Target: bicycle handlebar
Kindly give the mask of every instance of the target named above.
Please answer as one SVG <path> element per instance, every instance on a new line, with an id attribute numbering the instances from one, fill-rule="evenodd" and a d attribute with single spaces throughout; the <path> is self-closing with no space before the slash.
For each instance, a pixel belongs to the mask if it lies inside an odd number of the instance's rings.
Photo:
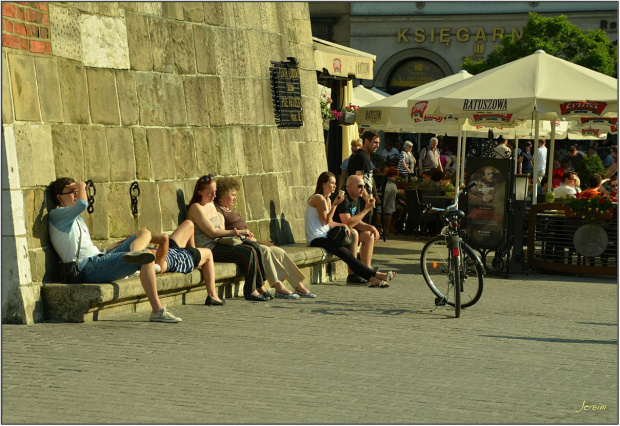
<path id="1" fill-rule="evenodd" d="M 458 209 L 458 201 L 459 197 L 462 193 L 466 193 L 470 191 L 473 187 L 477 185 L 477 182 L 472 182 L 466 186 L 461 190 L 458 191 L 455 196 L 455 203 L 450 205 L 445 208 L 432 207 L 429 203 L 423 211 L 425 214 L 428 210 L 442 212 L 451 210 Z"/>

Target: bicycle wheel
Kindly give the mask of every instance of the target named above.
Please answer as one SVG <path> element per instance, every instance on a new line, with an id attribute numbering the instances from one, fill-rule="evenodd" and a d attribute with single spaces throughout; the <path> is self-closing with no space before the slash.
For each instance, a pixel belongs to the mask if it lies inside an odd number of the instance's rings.
<path id="1" fill-rule="evenodd" d="M 451 268 L 448 249 L 445 236 L 440 235 L 427 242 L 422 250 L 421 257 L 421 264 L 422 274 L 428 286 L 438 299 L 444 301 L 448 304 L 454 306 L 453 282 L 450 281 L 449 274 Z M 480 299 L 483 287 L 483 269 L 477 262 L 473 260 L 475 255 L 472 249 L 464 243 L 462 243 L 460 275 L 462 278 L 461 307 L 465 308 L 473 305 Z"/>

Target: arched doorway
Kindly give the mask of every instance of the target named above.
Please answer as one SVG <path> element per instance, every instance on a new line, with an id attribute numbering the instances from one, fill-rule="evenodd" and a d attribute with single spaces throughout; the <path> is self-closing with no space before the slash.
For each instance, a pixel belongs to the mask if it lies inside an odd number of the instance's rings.
<path id="1" fill-rule="evenodd" d="M 387 92 L 393 94 L 434 81 L 441 78 L 454 74 L 454 72 L 446 61 L 439 55 L 431 51 L 424 49 L 415 48 L 402 50 L 389 58 L 382 64 L 376 75 L 374 85 L 378 88 Z"/>
<path id="2" fill-rule="evenodd" d="M 393 94 L 409 89 L 420 86 L 445 77 L 446 76 L 439 66 L 430 60 L 418 57 L 414 57 L 403 61 L 393 69 L 388 78 L 386 86 L 386 92 Z"/>

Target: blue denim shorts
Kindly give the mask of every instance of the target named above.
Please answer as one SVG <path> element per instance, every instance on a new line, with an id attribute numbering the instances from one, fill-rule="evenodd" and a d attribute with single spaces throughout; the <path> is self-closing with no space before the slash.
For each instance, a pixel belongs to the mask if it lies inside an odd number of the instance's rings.
<path id="1" fill-rule="evenodd" d="M 88 261 L 81 271 L 82 275 L 82 282 L 89 283 L 106 283 L 118 280 L 133 274 L 141 269 L 142 264 L 132 264 L 124 262 L 123 257 L 130 250 L 130 246 L 137 236 L 133 234 L 122 243 L 121 245 L 110 251 L 96 256 L 90 257 Z"/>

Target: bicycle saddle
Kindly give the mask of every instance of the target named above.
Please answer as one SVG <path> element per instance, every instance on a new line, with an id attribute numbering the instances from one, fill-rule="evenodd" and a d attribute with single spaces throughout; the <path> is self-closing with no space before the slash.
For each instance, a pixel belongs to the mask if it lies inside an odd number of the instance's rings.
<path id="1" fill-rule="evenodd" d="M 448 211 L 444 213 L 444 217 L 447 221 L 452 222 L 459 222 L 463 219 L 465 218 L 465 214 L 463 211 L 459 210 L 451 210 L 453 211 Z"/>

